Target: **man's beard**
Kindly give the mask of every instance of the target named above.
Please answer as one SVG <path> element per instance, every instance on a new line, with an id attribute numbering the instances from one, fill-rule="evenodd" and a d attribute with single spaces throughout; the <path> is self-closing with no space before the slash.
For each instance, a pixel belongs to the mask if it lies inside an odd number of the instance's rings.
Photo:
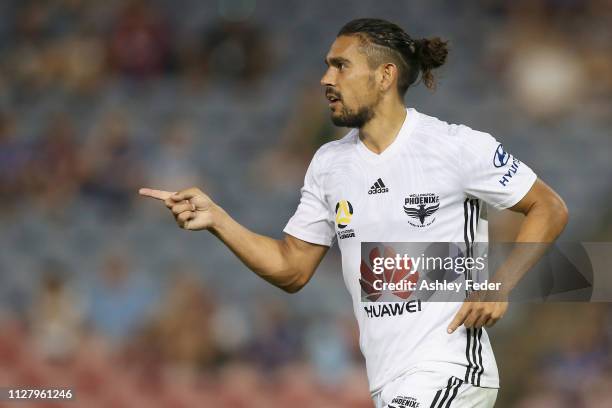
<path id="1" fill-rule="evenodd" d="M 350 111 L 345 107 L 343 105 L 340 115 L 335 117 L 333 114 L 331 118 L 334 125 L 341 127 L 356 128 L 361 128 L 365 126 L 374 116 L 374 111 L 373 107 L 362 107 L 356 112 Z"/>

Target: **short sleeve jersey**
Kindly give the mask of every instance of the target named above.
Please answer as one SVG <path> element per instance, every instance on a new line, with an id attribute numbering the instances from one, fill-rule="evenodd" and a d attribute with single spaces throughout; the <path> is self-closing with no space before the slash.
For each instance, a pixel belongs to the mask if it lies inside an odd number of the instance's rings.
<path id="1" fill-rule="evenodd" d="M 359 325 L 361 350 L 365 356 L 370 388 L 373 393 L 400 375 L 419 369 L 439 371 L 460 378 L 476 386 L 499 387 L 497 368 L 487 333 L 484 329 L 467 329 L 463 326 L 450 335 L 445 330 L 461 305 L 457 302 L 424 302 L 417 306 L 407 304 L 403 307 L 385 308 L 383 304 L 362 301 L 361 272 L 361 242 L 470 242 L 487 240 L 486 204 L 501 209 L 511 207 L 523 198 L 535 182 L 536 176 L 530 168 L 509 153 L 490 135 L 462 125 L 451 124 L 409 108 L 404 122 L 395 140 L 380 154 L 373 153 L 360 140 L 358 130 L 353 128 L 343 139 L 325 144 L 317 151 L 308 168 L 297 211 L 285 227 L 284 232 L 307 242 L 328 246 L 337 241 L 342 254 L 343 279 L 351 296 L 355 315 Z"/>

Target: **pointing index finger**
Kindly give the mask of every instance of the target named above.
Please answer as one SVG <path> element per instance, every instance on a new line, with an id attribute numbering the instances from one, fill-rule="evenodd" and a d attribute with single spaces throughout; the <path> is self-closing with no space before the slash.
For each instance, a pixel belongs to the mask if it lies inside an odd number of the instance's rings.
<path id="1" fill-rule="evenodd" d="M 171 192 L 160 190 L 146 188 L 142 188 L 140 189 L 139 190 L 139 194 L 146 197 L 149 197 L 160 200 L 166 200 L 176 192 Z"/>
<path id="2" fill-rule="evenodd" d="M 448 325 L 447 331 L 449 334 L 453 333 L 456 329 L 464 323 L 467 317 L 469 310 L 469 308 L 466 303 L 464 303 L 455 316 L 453 320 L 449 326 Z"/>

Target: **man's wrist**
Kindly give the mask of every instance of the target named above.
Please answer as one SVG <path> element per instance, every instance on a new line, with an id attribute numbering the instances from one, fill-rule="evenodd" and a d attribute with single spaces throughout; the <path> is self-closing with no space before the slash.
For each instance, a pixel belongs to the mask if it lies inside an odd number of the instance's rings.
<path id="1" fill-rule="evenodd" d="M 217 204 L 213 204 L 211 208 L 211 226 L 208 228 L 210 232 L 218 236 L 229 218 L 229 216 L 222 207 L 218 206 Z"/>
<path id="2" fill-rule="evenodd" d="M 487 291 L 489 292 L 487 298 L 495 300 L 508 300 L 509 296 L 512 289 L 511 285 L 507 282 L 500 280 L 492 279 L 492 283 L 496 284 L 496 289 Z"/>

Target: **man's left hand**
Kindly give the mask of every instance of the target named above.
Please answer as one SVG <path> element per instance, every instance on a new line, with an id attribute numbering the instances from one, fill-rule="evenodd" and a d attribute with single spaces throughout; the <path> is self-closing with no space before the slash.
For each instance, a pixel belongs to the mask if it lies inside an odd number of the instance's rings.
<path id="1" fill-rule="evenodd" d="M 480 328 L 484 326 L 489 327 L 493 326 L 498 320 L 502 318 L 508 308 L 507 295 L 499 293 L 492 294 L 485 291 L 475 291 L 470 294 L 457 313 L 446 331 L 450 334 L 463 324 L 467 328 Z"/>

